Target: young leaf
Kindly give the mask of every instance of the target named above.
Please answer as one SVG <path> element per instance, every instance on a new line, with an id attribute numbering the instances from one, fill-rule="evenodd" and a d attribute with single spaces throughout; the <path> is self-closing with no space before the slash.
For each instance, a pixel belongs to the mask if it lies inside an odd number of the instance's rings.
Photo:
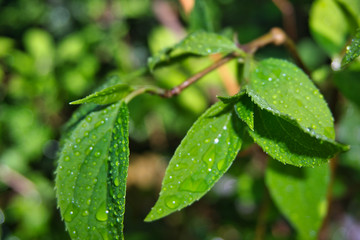
<path id="1" fill-rule="evenodd" d="M 206 56 L 217 53 L 228 53 L 239 50 L 234 43 L 225 37 L 214 33 L 210 33 L 202 31 L 198 31 L 189 35 L 179 43 L 170 48 L 165 49 L 161 51 L 153 57 L 149 58 L 148 63 L 150 70 L 153 70 L 158 64 L 170 61 L 173 58 L 188 54 L 200 55 L 201 56 Z"/>
<path id="2" fill-rule="evenodd" d="M 277 206 L 296 229 L 299 235 L 298 239 L 308 240 L 309 239 L 317 239 L 317 235 L 327 211 L 327 192 L 330 179 L 330 170 L 328 164 L 313 168 L 298 168 L 291 166 L 285 166 L 276 161 L 269 159 L 269 164 L 266 171 L 266 182 L 273 200 L 274 200 Z"/>
<path id="3" fill-rule="evenodd" d="M 90 113 L 85 119 L 82 119 L 72 131 L 68 139 L 66 139 L 60 155 L 58 167 L 56 173 L 56 192 L 61 214 L 72 239 L 122 239 L 123 219 L 125 195 L 125 191 L 129 152 L 128 147 L 128 115 L 127 106 L 124 101 Z"/>
<path id="4" fill-rule="evenodd" d="M 356 32 L 355 36 L 352 39 L 351 43 L 346 48 L 346 53 L 343 59 L 342 58 L 341 67 L 343 68 L 345 67 L 352 62 L 358 57 L 360 56 L 360 27 Z"/>
<path id="5" fill-rule="evenodd" d="M 82 120 L 90 113 L 97 110 L 101 109 L 102 107 L 92 103 L 88 103 L 90 104 L 83 105 L 81 106 L 75 111 L 62 130 L 63 130 L 62 138 L 67 137 L 76 126 Z M 112 86 L 116 85 L 120 83 L 120 80 L 118 76 L 112 76 L 108 78 L 107 78 L 105 82 L 99 87 L 95 90 L 97 91 L 101 91 Z"/>
<path id="6" fill-rule="evenodd" d="M 159 198 L 149 214 L 144 221 L 152 221 L 165 216 L 183 208 L 191 204 L 202 197 L 219 179 L 229 168 L 237 154 L 242 144 L 242 140 L 239 135 L 243 128 L 240 121 L 238 121 L 231 105 L 226 105 L 222 102 L 218 102 L 209 109 L 196 121 L 180 144 L 170 162 L 165 174 Z"/>
<path id="7" fill-rule="evenodd" d="M 101 104 L 103 105 L 113 103 L 117 101 L 119 101 L 126 97 L 133 89 L 132 87 L 131 87 L 127 84 L 118 84 L 104 89 L 100 91 L 94 93 L 84 98 L 72 102 L 69 104 L 77 104 L 92 103 Z"/>
<path id="8" fill-rule="evenodd" d="M 295 120 L 305 129 L 311 129 L 319 135 L 322 135 L 330 139 L 335 139 L 335 133 L 332 115 L 322 95 L 304 72 L 295 65 L 284 60 L 274 59 L 267 59 L 258 63 L 257 67 L 250 73 L 250 82 L 247 89 L 247 93 L 251 96 L 252 100 L 261 108 L 272 109 L 277 109 L 281 114 L 288 115 Z"/>

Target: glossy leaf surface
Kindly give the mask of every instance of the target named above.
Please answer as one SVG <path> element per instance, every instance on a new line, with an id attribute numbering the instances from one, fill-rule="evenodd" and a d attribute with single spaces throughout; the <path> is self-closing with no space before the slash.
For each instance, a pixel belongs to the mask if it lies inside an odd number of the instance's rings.
<path id="1" fill-rule="evenodd" d="M 104 89 L 100 91 L 94 93 L 84 98 L 72 102 L 69 104 L 77 104 L 92 103 L 101 104 L 103 105 L 113 103 L 117 101 L 119 101 L 126 97 L 133 89 L 127 84 L 118 84 Z"/>
<path id="2" fill-rule="evenodd" d="M 173 58 L 178 57 L 182 55 L 191 54 L 195 55 L 206 56 L 217 53 L 229 53 L 233 51 L 240 51 L 233 42 L 224 36 L 213 33 L 210 33 L 202 31 L 198 31 L 189 35 L 179 43 L 170 48 L 165 49 L 161 51 L 153 57 L 149 58 L 148 63 L 150 69 L 153 70 L 155 66 L 161 63 L 170 61 Z"/>
<path id="3" fill-rule="evenodd" d="M 342 60 L 341 67 L 343 68 L 347 65 L 351 63 L 353 61 L 358 57 L 360 56 L 360 28 L 359 28 L 356 33 L 354 37 L 352 39 L 350 45 L 349 44 L 346 48 L 346 53 L 343 59 Z"/>
<path id="4" fill-rule="evenodd" d="M 274 59 L 267 59 L 258 63 L 257 67 L 251 72 L 250 78 L 251 80 L 248 86 L 247 92 L 255 103 L 261 108 L 272 109 L 276 109 L 280 114 L 288 115 L 299 123 L 300 126 L 304 128 L 331 139 L 335 138 L 333 119 L 332 115 L 322 95 L 304 72 L 295 65 L 284 60 Z"/>
<path id="5" fill-rule="evenodd" d="M 58 203 L 62 216 L 65 221 L 67 229 L 72 239 L 122 239 L 122 230 L 126 179 L 128 163 L 128 115 L 126 103 L 121 102 L 90 113 L 86 118 L 82 119 L 72 131 L 69 137 L 65 141 L 60 155 L 56 178 L 56 184 Z"/>
<path id="6" fill-rule="evenodd" d="M 347 150 L 347 146 L 342 145 L 337 143 L 333 140 L 317 134 L 312 131 L 306 131 L 294 120 L 285 115 L 276 115 L 271 111 L 254 107 L 254 131 L 248 130 L 249 134 L 260 147 L 267 153 L 274 158 L 284 163 L 296 166 L 313 166 L 322 164 L 327 162 L 329 158 L 333 157 L 336 153 Z"/>
<path id="7" fill-rule="evenodd" d="M 222 102 L 218 102 L 209 109 L 196 121 L 180 144 L 170 162 L 165 174 L 159 198 L 144 221 L 150 221 L 158 219 L 183 208 L 191 204 L 202 197 L 219 179 L 225 173 L 232 163 L 238 152 L 242 143 L 240 136 L 243 132 L 243 127 L 234 112 L 232 105 L 226 105 Z"/>
<path id="8" fill-rule="evenodd" d="M 330 170 L 328 164 L 313 168 L 297 168 L 292 166 L 284 165 L 270 158 L 266 172 L 266 182 L 273 200 L 274 200 L 277 206 L 296 229 L 298 234 L 298 239 L 317 239 L 317 235 L 327 211 L 327 192 L 330 180 Z"/>

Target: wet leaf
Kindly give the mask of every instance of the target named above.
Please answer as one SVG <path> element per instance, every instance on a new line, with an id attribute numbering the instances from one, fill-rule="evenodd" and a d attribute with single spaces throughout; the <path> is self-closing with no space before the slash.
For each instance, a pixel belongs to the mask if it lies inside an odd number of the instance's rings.
<path id="1" fill-rule="evenodd" d="M 330 139 L 335 139 L 335 133 L 332 115 L 322 95 L 304 72 L 295 65 L 284 60 L 276 59 L 267 59 L 258 63 L 255 69 L 252 70 L 250 77 L 250 82 L 247 88 L 247 93 L 260 108 L 264 108 L 274 112 L 278 111 L 281 114 L 288 115 L 297 121 L 299 125 L 305 129 L 309 129 L 320 135 L 324 136 Z"/>
<path id="2" fill-rule="evenodd" d="M 217 53 L 229 53 L 235 51 L 240 51 L 233 42 L 224 36 L 213 33 L 206 32 L 202 31 L 198 31 L 189 35 L 184 39 L 180 42 L 172 47 L 164 49 L 157 54 L 150 58 L 149 57 L 148 64 L 149 68 L 152 70 L 160 63 L 168 62 L 173 59 L 187 54 L 191 54 L 195 55 L 206 56 Z"/>
<path id="3" fill-rule="evenodd" d="M 330 180 L 330 170 L 328 164 L 313 168 L 298 168 L 291 166 L 285 166 L 276 161 L 269 159 L 269 163 L 266 172 L 266 182 L 273 200 L 277 206 L 298 232 L 298 239 L 317 239 L 317 235 L 327 211 L 327 192 Z"/>
<path id="4" fill-rule="evenodd" d="M 58 202 L 62 216 L 65 221 L 67 229 L 72 239 L 122 239 L 123 217 L 124 210 L 125 192 L 129 150 L 128 149 L 128 113 L 126 104 L 121 102 L 90 113 L 75 126 L 70 135 L 64 142 L 60 155 L 59 162 L 56 173 L 56 190 Z"/>
<path id="5" fill-rule="evenodd" d="M 330 57 L 334 57 L 335 55 L 339 54 L 344 45 L 345 45 L 347 36 L 349 29 L 346 16 L 335 0 L 317 0 L 313 2 L 310 13 L 309 27 L 314 38 L 317 42 L 327 53 Z"/>
<path id="6" fill-rule="evenodd" d="M 84 98 L 72 102 L 69 104 L 77 104 L 92 103 L 101 104 L 103 105 L 113 103 L 121 100 L 127 96 L 133 89 L 132 87 L 131 87 L 127 84 L 118 84 L 104 89 L 100 91 L 94 93 Z"/>
<path id="7" fill-rule="evenodd" d="M 354 37 L 352 39 L 350 45 L 349 44 L 346 48 L 346 53 L 343 59 L 342 58 L 341 67 L 343 68 L 345 67 L 352 62 L 358 57 L 360 56 L 360 28 L 359 28 L 356 33 Z"/>
<path id="8" fill-rule="evenodd" d="M 261 109 L 258 107 L 254 107 L 254 131 L 248 130 L 249 134 L 260 147 L 268 154 L 277 160 L 286 164 L 290 164 L 296 166 L 316 166 L 326 162 L 337 153 L 348 150 L 348 147 L 335 142 L 335 141 L 318 134 L 312 130 L 305 130 L 293 119 L 285 115 L 278 115 L 273 112 L 266 109 Z"/>
<path id="9" fill-rule="evenodd" d="M 218 102 L 209 109 L 196 121 L 180 144 L 170 162 L 165 174 L 159 198 L 149 214 L 144 221 L 152 221 L 168 215 L 189 205 L 201 198 L 219 179 L 229 168 L 241 147 L 242 141 L 239 135 L 242 135 L 243 129 L 241 122 L 237 120 L 236 114 L 234 113 L 232 105 L 226 105 L 222 102 Z"/>
<path id="10" fill-rule="evenodd" d="M 71 131 L 76 127 L 79 122 L 85 118 L 88 114 L 92 112 L 100 109 L 104 107 L 103 106 L 99 106 L 93 103 L 89 103 L 81 106 L 73 113 L 71 117 L 65 125 L 63 129 L 62 130 L 63 134 L 63 138 L 68 136 Z M 119 77 L 117 76 L 112 76 L 108 78 L 107 78 L 105 82 L 95 90 L 98 92 L 101 91 L 112 86 L 119 84 L 121 81 Z"/>

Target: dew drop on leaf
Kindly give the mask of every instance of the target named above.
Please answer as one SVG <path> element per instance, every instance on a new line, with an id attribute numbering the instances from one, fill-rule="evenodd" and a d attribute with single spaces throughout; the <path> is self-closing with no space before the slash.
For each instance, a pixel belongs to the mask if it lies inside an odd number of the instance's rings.
<path id="1" fill-rule="evenodd" d="M 99 221 L 106 221 L 108 218 L 108 210 L 106 209 L 106 205 L 104 202 L 99 208 L 97 212 L 96 213 L 96 219 Z"/>
<path id="2" fill-rule="evenodd" d="M 166 201 L 166 206 L 172 209 L 174 209 L 178 207 L 179 205 L 179 201 L 178 197 L 174 196 L 169 196 L 171 197 L 167 197 L 165 203 Z"/>

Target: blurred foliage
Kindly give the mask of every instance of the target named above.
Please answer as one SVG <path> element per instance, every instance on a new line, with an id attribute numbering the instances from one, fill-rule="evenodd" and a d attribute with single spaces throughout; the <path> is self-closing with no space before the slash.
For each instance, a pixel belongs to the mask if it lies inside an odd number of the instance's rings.
<path id="1" fill-rule="evenodd" d="M 96 86 L 102 84 L 106 76 L 117 75 L 125 82 L 157 85 L 167 88 L 174 86 L 211 63 L 212 59 L 190 59 L 180 64 L 155 71 L 153 78 L 147 75 L 141 77 L 133 71 L 145 66 L 150 55 L 179 41 L 185 34 L 187 29 L 207 28 L 219 32 L 236 32 L 239 43 L 245 43 L 267 32 L 271 27 L 282 26 L 282 14 L 272 1 L 259 0 L 253 1 L 215 0 L 205 6 L 203 1 L 198 2 L 196 9 L 210 8 L 209 15 L 199 14 L 188 17 L 178 1 L 122 0 L 97 1 L 93 0 L 54 0 L 48 1 L 0 0 L 0 239 L 69 239 L 57 208 L 54 191 L 54 172 L 61 128 L 77 107 L 67 104 L 86 95 Z M 125 220 L 125 236 L 127 240 L 148 239 L 254 239 L 258 215 L 263 207 L 261 202 L 266 194 L 263 177 L 264 155 L 256 148 L 245 149 L 229 171 L 206 197 L 185 210 L 153 223 L 146 223 L 142 221 L 157 198 L 164 167 L 181 139 L 194 121 L 215 99 L 215 95 L 222 95 L 226 92 L 222 84 L 223 73 L 215 71 L 177 97 L 169 100 L 147 95 L 136 98 L 130 104 L 130 148 L 132 152 L 130 163 L 150 154 L 157 164 L 148 165 L 156 181 L 150 186 L 131 184 L 128 191 Z M 359 19 L 357 10 L 348 7 L 349 1 L 333 0 L 327 7 L 331 13 L 324 11 L 323 21 L 314 23 L 314 18 L 322 16 L 312 16 L 310 25 L 314 25 L 310 32 L 308 24 L 309 14 L 318 11 L 323 1 L 293 0 L 297 25 L 297 46 L 301 56 L 312 71 L 313 77 L 326 98 L 338 123 L 340 140 L 353 146 L 352 150 L 340 156 L 334 188 L 334 211 L 330 211 L 328 223 L 322 232 L 329 239 L 353 239 L 354 234 L 360 234 L 359 151 L 359 94 L 360 90 L 359 79 L 360 64 L 356 62 L 345 71 L 334 74 L 328 66 L 331 58 L 341 50 Z M 266 239 L 294 239 L 294 231 L 271 202 L 267 212 Z M 279 57 L 291 59 L 285 48 L 269 46 L 259 51 L 258 57 Z M 341 12 L 331 10 L 338 3 L 351 14 L 343 16 Z M 236 75 L 236 65 L 231 63 L 227 65 L 230 75 Z M 213 20 L 206 26 L 202 26 L 198 19 L 203 17 Z M 333 21 L 335 13 L 340 16 Z"/>

